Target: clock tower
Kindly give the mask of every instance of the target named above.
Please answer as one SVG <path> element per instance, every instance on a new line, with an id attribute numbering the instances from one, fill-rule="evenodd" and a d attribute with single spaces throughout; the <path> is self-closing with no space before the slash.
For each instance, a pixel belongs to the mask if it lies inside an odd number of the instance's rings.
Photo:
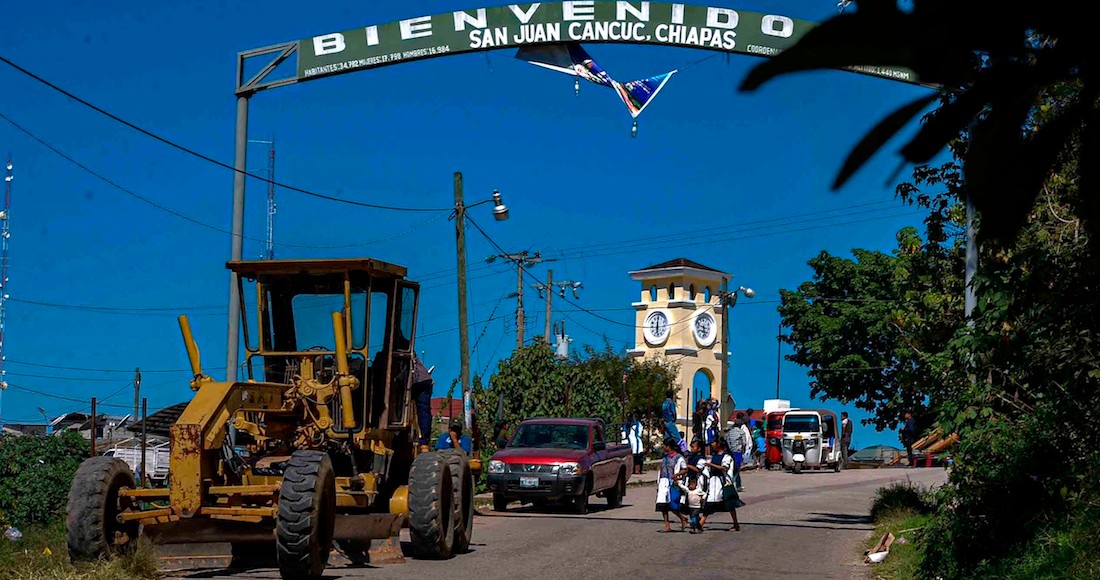
<path id="1" fill-rule="evenodd" d="M 677 423 L 689 441 L 696 435 L 692 430 L 692 415 L 699 400 L 705 398 L 717 398 L 720 404 L 721 429 L 725 429 L 725 422 L 731 409 L 727 397 L 728 390 L 723 373 L 723 362 L 728 350 L 723 338 L 726 309 L 720 297 L 731 279 L 730 275 L 684 258 L 680 258 L 628 273 L 641 284 L 640 300 L 632 304 L 636 310 L 636 347 L 628 352 L 638 359 L 662 359 L 679 364 L 679 390 L 677 398 Z"/>

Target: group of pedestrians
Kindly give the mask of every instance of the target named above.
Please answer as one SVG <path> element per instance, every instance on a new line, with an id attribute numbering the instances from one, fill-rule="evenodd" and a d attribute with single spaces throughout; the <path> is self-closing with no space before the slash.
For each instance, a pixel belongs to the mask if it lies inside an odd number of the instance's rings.
<path id="1" fill-rule="evenodd" d="M 693 440 L 687 453 L 681 453 L 679 440 L 669 437 L 664 440 L 665 455 L 662 459 L 658 480 L 655 510 L 663 514 L 664 526 L 663 533 L 672 531 L 670 516 L 674 514 L 681 524 L 681 531 L 690 528 L 691 533 L 703 533 L 708 517 L 718 513 L 729 512 L 733 525 L 730 531 L 740 532 L 736 509 L 744 505 L 739 494 L 740 482 L 739 466 L 730 450 L 726 439 L 719 437 L 708 443 L 698 438 Z"/>

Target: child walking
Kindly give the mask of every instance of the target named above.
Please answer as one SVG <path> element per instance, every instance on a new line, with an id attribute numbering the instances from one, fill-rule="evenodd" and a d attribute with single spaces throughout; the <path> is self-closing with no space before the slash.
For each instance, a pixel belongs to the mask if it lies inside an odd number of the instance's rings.
<path id="1" fill-rule="evenodd" d="M 689 515 L 690 533 L 694 534 L 703 532 L 703 510 L 705 505 L 706 493 L 699 483 L 700 477 L 690 477 L 686 486 L 679 479 L 677 483 L 685 495 L 683 505 L 684 509 Z"/>

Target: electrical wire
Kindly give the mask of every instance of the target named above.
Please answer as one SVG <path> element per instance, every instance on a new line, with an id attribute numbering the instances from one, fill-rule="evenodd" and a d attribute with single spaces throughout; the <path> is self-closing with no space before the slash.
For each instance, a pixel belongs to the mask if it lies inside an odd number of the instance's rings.
<path id="1" fill-rule="evenodd" d="M 23 378 L 29 378 L 64 381 L 89 382 L 104 382 L 117 383 L 118 379 L 90 377 L 73 377 L 55 376 L 32 374 L 27 374 L 15 372 L 6 372 L 5 375 Z"/>
<path id="2" fill-rule="evenodd" d="M 200 220 L 168 207 L 121 185 L 90 168 L 24 127 L 0 111 L 0 119 L 6 122 L 55 154 L 92 176 L 112 187 L 132 197 L 157 209 L 198 226 L 224 234 L 232 236 L 232 231 Z M 273 245 L 291 248 L 314 249 L 334 249 L 369 246 L 391 240 L 406 235 L 442 218 L 444 214 L 439 214 L 402 232 L 362 243 L 337 245 L 319 245 L 297 244 L 272 241 Z M 267 239 L 241 235 L 242 239 L 258 242 L 266 243 Z"/>
<path id="3" fill-rule="evenodd" d="M 390 206 L 356 201 L 319 193 L 283 183 L 238 169 L 209 156 L 186 147 L 143 128 L 112 113 L 74 94 L 0 55 L 0 61 L 34 80 L 71 99 L 111 119 L 153 139 L 180 151 L 221 167 L 284 189 L 320 199 L 361 207 L 383 210 L 407 212 L 451 212 L 455 208 L 422 208 Z"/>
<path id="4" fill-rule="evenodd" d="M 135 372 L 134 368 L 126 369 L 109 369 L 81 367 L 74 367 L 55 365 L 36 363 L 7 359 L 5 362 L 9 364 L 14 364 L 42 368 L 46 368 L 58 370 L 93 372 L 106 373 L 124 373 L 131 374 Z M 191 369 L 155 370 L 151 370 L 143 369 L 141 373 L 191 373 Z"/>
<path id="5" fill-rule="evenodd" d="M 577 251 L 624 246 L 633 246 L 639 243 L 644 243 L 675 239 L 679 240 L 687 236 L 696 236 L 706 233 L 711 233 L 729 230 L 738 230 L 745 227 L 791 220 L 799 221 L 803 218 L 833 213 L 843 212 L 847 215 L 852 215 L 852 210 L 860 209 L 875 206 L 896 205 L 895 200 L 881 200 L 873 202 L 833 208 L 824 210 L 779 216 L 770 218 L 740 222 L 707 228 L 637 238 L 625 239 L 616 241 L 561 248 L 552 248 L 551 251 L 562 254 L 569 254 Z"/>

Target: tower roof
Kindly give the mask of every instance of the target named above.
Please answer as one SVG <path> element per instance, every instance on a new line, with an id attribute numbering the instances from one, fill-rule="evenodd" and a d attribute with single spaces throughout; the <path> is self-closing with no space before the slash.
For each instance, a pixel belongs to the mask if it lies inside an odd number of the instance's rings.
<path id="1" fill-rule="evenodd" d="M 675 268 L 690 268 L 710 271 L 713 272 L 722 273 L 720 271 L 685 258 L 681 257 L 645 268 L 639 271 L 653 270 Z"/>
<path id="2" fill-rule="evenodd" d="M 730 275 L 721 271 L 681 257 L 651 266 L 643 269 L 629 272 L 630 276 L 636 280 L 648 280 L 668 278 L 679 278 L 685 276 L 694 276 L 699 278 L 710 279 L 717 281 L 728 280 Z"/>

